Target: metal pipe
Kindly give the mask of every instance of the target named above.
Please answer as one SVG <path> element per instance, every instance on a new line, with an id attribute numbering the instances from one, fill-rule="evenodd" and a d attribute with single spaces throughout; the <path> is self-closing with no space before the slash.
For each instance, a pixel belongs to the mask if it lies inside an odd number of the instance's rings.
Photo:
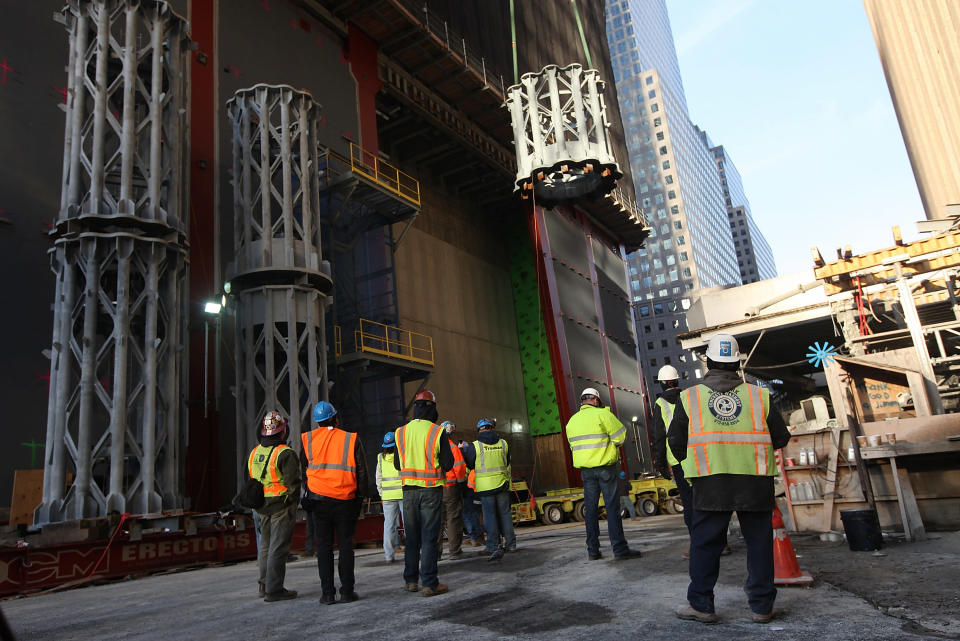
<path id="1" fill-rule="evenodd" d="M 204 390 L 203 394 L 204 418 L 208 418 L 208 409 L 209 405 L 208 394 L 208 384 L 209 338 L 209 323 L 205 314 L 204 319 L 204 371 L 203 376 Z"/>
<path id="2" fill-rule="evenodd" d="M 116 252 L 117 266 L 117 296 L 115 304 L 113 334 L 109 340 L 114 347 L 112 407 L 110 413 L 110 470 L 109 489 L 105 509 L 109 511 L 126 512 L 126 504 L 123 483 L 127 409 L 127 352 L 129 337 L 129 297 L 130 261 L 133 250 L 133 241 L 129 239 L 117 240 Z"/>
<path id="3" fill-rule="evenodd" d="M 128 5 L 125 12 L 126 22 L 122 72 L 123 82 L 123 108 L 120 146 L 121 162 L 119 203 L 121 212 L 133 214 L 133 168 L 135 152 L 135 101 L 137 53 L 135 45 L 138 16 L 138 8 L 134 5 Z"/>
<path id="4" fill-rule="evenodd" d="M 161 112 L 163 47 L 162 38 L 162 22 L 156 16 L 151 23 L 152 67 L 150 113 L 151 117 L 150 138 L 150 171 L 148 187 L 149 193 L 149 205 L 148 209 L 150 218 L 158 218 L 162 210 L 160 199 L 162 145 Z"/>
<path id="5" fill-rule="evenodd" d="M 107 7 L 102 5 L 91 5 L 97 9 L 97 50 L 95 83 L 97 88 L 94 99 L 93 139 L 92 144 L 90 198 L 87 204 L 89 213 L 100 215 L 107 213 L 103 210 L 104 168 L 104 156 L 106 116 L 107 65 L 109 58 L 109 13 Z"/>
<path id="6" fill-rule="evenodd" d="M 100 271 L 97 256 L 97 240 L 84 240 L 81 245 L 85 260 L 84 275 L 85 279 L 84 292 L 84 317 L 83 326 L 78 430 L 75 491 L 73 511 L 73 518 L 80 519 L 88 515 L 87 504 L 89 498 L 92 479 L 92 416 L 95 402 L 97 335 L 98 293 Z"/>
<path id="7" fill-rule="evenodd" d="M 143 344 L 144 354 L 144 385 L 143 414 L 141 426 L 142 460 L 141 469 L 141 498 L 139 509 L 143 514 L 155 511 L 159 506 L 155 506 L 153 499 L 156 483 L 156 457 L 157 417 L 156 408 L 157 386 L 158 301 L 159 297 L 158 284 L 159 280 L 158 263 L 162 257 L 157 255 L 163 251 L 155 244 L 146 249 L 149 265 L 145 281 L 145 328 Z"/>

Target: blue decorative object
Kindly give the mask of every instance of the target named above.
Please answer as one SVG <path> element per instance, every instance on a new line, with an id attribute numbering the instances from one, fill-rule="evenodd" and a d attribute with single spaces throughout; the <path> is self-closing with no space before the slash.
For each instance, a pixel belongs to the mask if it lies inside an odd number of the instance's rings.
<path id="1" fill-rule="evenodd" d="M 814 345 L 808 347 L 809 352 L 805 355 L 808 357 L 808 362 L 817 367 L 828 365 L 832 363 L 837 352 L 837 348 L 833 346 L 828 342 L 824 342 L 822 346 L 819 342 L 815 342 Z"/>

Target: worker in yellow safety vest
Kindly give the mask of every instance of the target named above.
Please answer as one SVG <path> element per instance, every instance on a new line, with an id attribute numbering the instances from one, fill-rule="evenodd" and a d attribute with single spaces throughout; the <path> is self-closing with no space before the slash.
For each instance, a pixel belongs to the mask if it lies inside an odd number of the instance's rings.
<path id="1" fill-rule="evenodd" d="M 395 466 L 400 472 L 403 491 L 403 519 L 406 539 L 404 577 L 406 589 L 411 592 L 419 591 L 428 597 L 448 592 L 448 586 L 439 582 L 437 569 L 438 555 L 437 544 L 441 523 L 442 495 L 446 472 L 453 468 L 453 455 L 446 442 L 443 430 L 436 422 L 438 418 L 435 395 L 429 389 L 416 394 L 413 406 L 414 419 L 395 431 L 398 455 L 395 459 Z M 420 580 L 424 586 L 420 591 Z"/>
<path id="2" fill-rule="evenodd" d="M 313 429 L 301 434 L 302 448 L 300 457 L 306 480 L 306 491 L 302 502 L 317 538 L 317 560 L 321 589 L 320 604 L 331 605 L 337 602 L 334 580 L 334 561 L 333 546 L 336 539 L 338 551 L 338 573 L 341 585 L 339 602 L 348 603 L 360 599 L 355 589 L 353 537 L 369 482 L 365 456 L 358 434 L 340 428 L 339 415 L 332 403 L 320 401 L 313 408 Z"/>
<path id="3" fill-rule="evenodd" d="M 298 592 L 284 588 L 285 570 L 295 524 L 298 499 L 300 494 L 300 472 L 296 454 L 286 443 L 288 428 L 287 420 L 278 411 L 268 411 L 265 416 L 260 431 L 259 445 L 252 450 L 248 459 L 247 471 L 251 478 L 260 479 L 263 484 L 264 504 L 256 510 L 260 523 L 258 558 L 259 575 L 258 593 L 266 602 L 294 599 Z"/>
<path id="4" fill-rule="evenodd" d="M 462 544 L 464 528 L 463 511 L 463 497 L 467 474 L 466 464 L 463 455 L 456 442 L 455 435 L 456 425 L 451 421 L 445 421 L 440 425 L 444 430 L 444 441 L 448 444 L 454 459 L 453 467 L 445 473 L 441 515 L 441 523 L 445 523 L 445 527 L 448 544 L 448 554 L 450 559 L 457 559 L 462 557 Z M 442 551 L 443 527 L 438 538 L 438 559 L 442 557 Z"/>
<path id="5" fill-rule="evenodd" d="M 714 610 L 714 588 L 719 572 L 719 558 L 727 542 L 727 530 L 732 513 L 736 511 L 747 549 L 748 578 L 745 587 L 754 622 L 766 623 L 772 620 L 775 600 L 772 513 L 775 505 L 773 479 L 777 472 L 774 452 L 788 443 L 790 435 L 779 412 L 772 408 L 768 389 L 744 382 L 739 374 L 740 354 L 737 340 L 730 334 L 716 334 L 710 340 L 706 351 L 708 370 L 701 383 L 682 391 L 667 433 L 667 445 L 682 467 L 682 474 L 692 485 L 688 603 L 676 612 L 679 618 L 715 624 L 719 619 Z"/>
<path id="6" fill-rule="evenodd" d="M 394 461 L 397 455 L 395 437 L 394 432 L 389 432 L 384 435 L 381 447 L 382 451 L 377 455 L 376 480 L 377 490 L 381 497 L 384 518 L 383 537 L 383 545 L 385 560 L 387 564 L 395 562 L 395 554 L 400 542 L 399 535 L 400 512 L 402 507 L 402 484 L 399 470 L 397 470 Z"/>
<path id="7" fill-rule="evenodd" d="M 580 470 L 584 488 L 584 509 L 587 553 L 590 560 L 602 559 L 599 544 L 599 500 L 602 493 L 606 508 L 608 533 L 615 560 L 623 560 L 639 557 L 640 551 L 630 549 L 624 535 L 620 511 L 619 482 L 619 447 L 625 442 L 626 428 L 609 409 L 603 406 L 598 390 L 586 387 L 580 395 L 580 409 L 570 418 L 565 427 L 566 437 L 570 446 L 574 466 Z"/>
<path id="8" fill-rule="evenodd" d="M 482 418 L 477 423 L 478 439 L 463 449 L 467 467 L 475 471 L 475 493 L 481 500 L 484 527 L 486 531 L 486 553 L 490 562 L 497 561 L 502 558 L 505 552 L 515 552 L 517 547 L 510 506 L 510 491 L 511 469 L 509 447 L 507 442 L 496 432 L 494 419 Z"/>
<path id="9" fill-rule="evenodd" d="M 676 368 L 671 365 L 665 365 L 658 370 L 657 379 L 662 391 L 654 402 L 653 419 L 651 430 L 654 459 L 661 475 L 668 480 L 672 477 L 677 487 L 682 505 L 684 521 L 689 533 L 692 505 L 692 492 L 690 484 L 685 480 L 680 463 L 666 445 L 667 432 L 672 420 L 681 391 L 679 385 L 680 374 Z"/>

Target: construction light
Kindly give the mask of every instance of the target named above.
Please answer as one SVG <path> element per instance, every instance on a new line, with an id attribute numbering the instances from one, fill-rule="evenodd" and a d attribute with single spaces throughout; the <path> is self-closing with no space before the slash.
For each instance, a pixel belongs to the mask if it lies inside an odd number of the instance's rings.
<path id="1" fill-rule="evenodd" d="M 218 315 L 220 313 L 222 306 L 220 302 L 212 301 L 207 301 L 204 305 L 204 312 L 208 314 L 214 315 Z"/>

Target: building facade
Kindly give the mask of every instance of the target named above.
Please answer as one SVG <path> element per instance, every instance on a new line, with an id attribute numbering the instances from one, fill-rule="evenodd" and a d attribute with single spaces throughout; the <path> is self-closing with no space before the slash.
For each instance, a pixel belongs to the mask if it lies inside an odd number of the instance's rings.
<path id="1" fill-rule="evenodd" d="M 777 271 L 771 248 L 754 220 L 739 172 L 723 145 L 713 146 L 705 132 L 701 132 L 713 154 L 716 162 L 728 218 L 742 283 L 745 284 L 776 277 Z"/>
<path id="2" fill-rule="evenodd" d="M 884 0 L 863 0 L 876 42 L 881 62 L 927 219 L 947 218 L 947 205 L 960 203 L 960 77 L 960 41 L 956 38 L 960 28 L 960 13 L 955 0 L 930 0 L 923 2 L 891 2 Z"/>
<path id="3" fill-rule="evenodd" d="M 631 293 L 636 313 L 638 339 L 648 387 L 654 392 L 656 372 L 665 364 L 677 367 L 683 381 L 701 377 L 705 367 L 689 352 L 682 350 L 675 335 L 686 330 L 685 312 L 696 289 L 741 284 L 740 268 L 729 226 L 723 187 L 713 154 L 700 130 L 690 121 L 665 0 L 625 0 L 607 3 L 607 33 L 637 197 L 653 228 L 646 246 L 633 253 L 630 259 Z"/>

